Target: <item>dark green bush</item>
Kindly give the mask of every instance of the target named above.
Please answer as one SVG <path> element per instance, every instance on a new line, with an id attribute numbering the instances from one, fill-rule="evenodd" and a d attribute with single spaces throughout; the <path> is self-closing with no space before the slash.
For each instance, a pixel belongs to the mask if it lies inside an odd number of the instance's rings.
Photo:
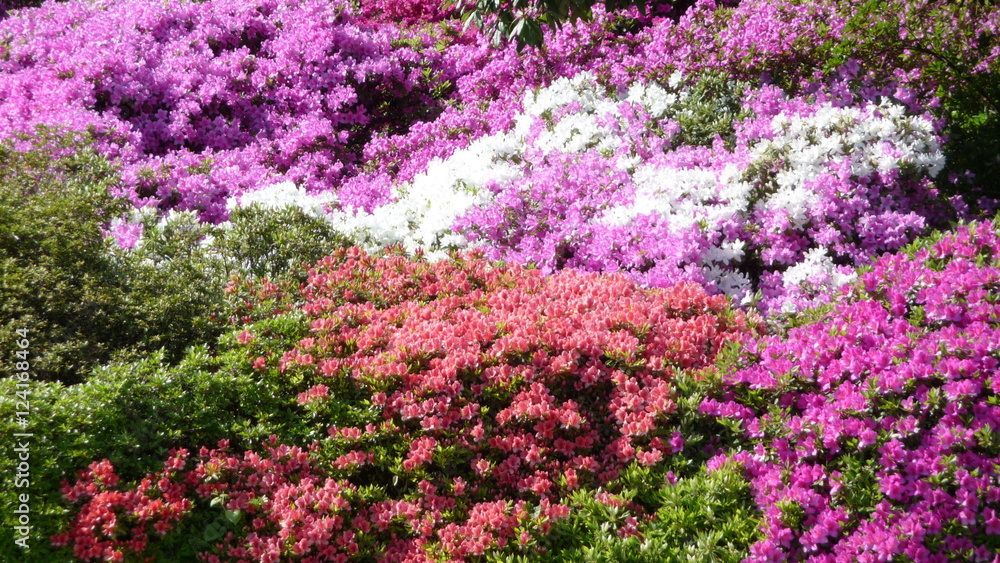
<path id="1" fill-rule="evenodd" d="M 751 112 L 742 105 L 741 99 L 745 90 L 750 87 L 750 82 L 733 79 L 721 73 L 707 73 L 692 84 L 685 97 L 676 104 L 668 113 L 668 118 L 678 120 L 680 129 L 673 139 L 674 146 L 692 145 L 711 146 L 717 137 L 721 137 L 731 151 L 735 145 L 735 124 L 751 116 Z"/>
<path id="2" fill-rule="evenodd" d="M 295 209 L 276 211 L 254 207 L 234 210 L 229 227 L 202 225 L 189 213 L 158 225 L 156 217 L 148 217 L 145 238 L 139 248 L 125 252 L 104 235 L 103 227 L 130 208 L 128 202 L 110 197 L 109 190 L 119 181 L 113 166 L 94 152 L 85 136 L 42 130 L 27 149 L 8 143 L 0 145 L 0 248 L 0 349 L 13 350 L 20 329 L 28 330 L 31 374 L 40 381 L 82 382 L 90 368 L 108 362 L 115 353 L 131 353 L 137 357 L 163 349 L 167 362 L 177 362 L 191 344 L 212 345 L 231 315 L 222 291 L 232 275 L 305 280 L 303 264 L 313 262 L 342 243 L 327 223 Z"/>
<path id="3" fill-rule="evenodd" d="M 113 167 L 86 144 L 86 139 L 78 135 L 60 135 L 51 130 L 40 130 L 31 150 L 16 150 L 13 141 L 0 144 L 0 267 L 0 350 L 14 350 L 20 328 L 28 331 L 31 372 L 37 380 L 77 382 L 87 367 L 108 360 L 113 350 L 136 340 L 124 322 L 128 309 L 122 290 L 127 277 L 125 263 L 109 252 L 109 242 L 103 238 L 101 224 L 124 211 L 125 205 L 109 196 L 109 188 L 118 182 Z"/>
<path id="4" fill-rule="evenodd" d="M 156 217 L 147 217 L 143 243 L 131 251 L 122 252 L 129 262 L 129 302 L 135 331 L 142 334 L 141 350 L 146 352 L 164 348 L 169 362 L 180 358 L 188 346 L 198 343 L 212 344 L 234 311 L 226 299 L 223 290 L 231 278 L 285 280 L 295 286 L 306 279 L 307 266 L 345 243 L 328 223 L 293 208 L 275 210 L 253 206 L 233 210 L 228 225 L 218 226 L 201 224 L 193 213 L 182 213 L 158 222 Z"/>
<path id="5" fill-rule="evenodd" d="M 582 19 L 589 20 L 592 16 L 592 6 L 602 3 L 608 12 L 635 7 L 643 13 L 652 13 L 678 16 L 695 4 L 695 0 L 453 0 L 464 21 L 474 23 L 496 42 L 507 40 L 516 40 L 520 46 L 526 45 L 541 46 L 544 41 L 542 27 L 556 28 L 565 23 Z"/>
<path id="6" fill-rule="evenodd" d="M 30 432 L 32 533 L 27 554 L 13 545 L 15 498 L 26 490 L 8 489 L 0 494 L 4 525 L 0 537 L 0 561 L 47 561 L 68 559 L 67 553 L 50 547 L 48 538 L 67 522 L 60 484 L 94 461 L 111 459 L 126 483 L 159 469 L 170 448 L 212 446 L 225 437 L 237 448 L 251 447 L 273 433 L 289 443 L 307 443 L 320 437 L 307 412 L 283 389 L 283 381 L 250 372 L 242 352 L 228 352 L 238 332 L 218 341 L 241 304 L 241 294 L 224 292 L 232 276 L 247 280 L 271 277 L 290 290 L 305 279 L 305 265 L 330 252 L 339 241 L 327 223 L 292 209 L 277 211 L 256 207 L 234 210 L 229 226 L 201 225 L 192 214 L 182 214 L 161 222 L 150 215 L 142 244 L 132 250 L 121 250 L 102 234 L 102 223 L 125 212 L 129 206 L 107 195 L 116 180 L 112 166 L 89 150 L 84 137 L 45 132 L 30 150 L 16 151 L 8 143 L 0 153 L 5 175 L 0 183 L 0 249 L 3 259 L 2 281 L 3 350 L 16 350 L 17 328 L 28 328 L 30 373 L 28 428 L 16 426 L 16 379 L 0 378 L 0 431 L 9 438 L 16 432 Z M 284 322 L 282 317 L 265 320 L 259 330 L 273 336 L 283 350 L 302 337 L 302 322 Z M 160 546 L 163 554 L 194 553 L 206 546 L 179 534 Z M 16 472 L 16 455 L 0 459 L 0 470 L 11 476 Z M 195 518 L 185 526 L 206 526 Z"/>

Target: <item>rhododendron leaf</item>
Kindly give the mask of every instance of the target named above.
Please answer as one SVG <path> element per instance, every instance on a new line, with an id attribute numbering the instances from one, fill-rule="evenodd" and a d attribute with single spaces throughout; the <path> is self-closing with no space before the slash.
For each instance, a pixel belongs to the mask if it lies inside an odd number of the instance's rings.
<path id="1" fill-rule="evenodd" d="M 231 524 L 235 525 L 239 523 L 243 516 L 243 512 L 240 510 L 231 510 L 227 509 L 224 513 L 226 520 Z"/>
<path id="2" fill-rule="evenodd" d="M 214 542 L 221 538 L 227 531 L 226 525 L 217 521 L 209 524 L 204 530 L 202 535 L 202 539 L 207 542 Z"/>

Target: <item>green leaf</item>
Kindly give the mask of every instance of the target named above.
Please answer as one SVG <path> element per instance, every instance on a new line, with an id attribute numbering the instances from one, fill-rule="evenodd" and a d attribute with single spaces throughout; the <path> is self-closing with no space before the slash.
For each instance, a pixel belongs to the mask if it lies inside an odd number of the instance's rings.
<path id="1" fill-rule="evenodd" d="M 213 542 L 223 537 L 227 531 L 227 528 L 222 522 L 216 521 L 208 525 L 205 529 L 202 536 L 206 542 Z"/>
<path id="2" fill-rule="evenodd" d="M 229 510 L 227 509 L 224 514 L 227 521 L 234 525 L 239 523 L 241 519 L 243 514 L 241 510 Z"/>

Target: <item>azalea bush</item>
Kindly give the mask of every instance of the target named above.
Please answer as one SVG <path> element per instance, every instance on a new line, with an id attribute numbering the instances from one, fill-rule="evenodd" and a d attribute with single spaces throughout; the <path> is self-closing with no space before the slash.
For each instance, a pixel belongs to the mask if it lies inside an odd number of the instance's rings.
<path id="1" fill-rule="evenodd" d="M 582 561 L 661 562 L 709 561 L 738 562 L 744 558 L 748 548 L 759 536 L 759 517 L 754 509 L 749 487 L 738 464 L 731 464 L 709 472 L 702 465 L 696 473 L 659 469 L 632 467 L 614 484 L 622 487 L 617 494 L 579 490 L 571 495 L 568 503 L 571 509 L 568 516 L 554 524 L 551 532 L 539 540 L 540 551 L 531 555 L 499 554 L 488 557 L 492 561 L 535 561 L 558 562 Z M 635 501 L 649 502 L 649 516 L 637 518 L 634 509 Z"/>
<path id="2" fill-rule="evenodd" d="M 395 243 L 442 253 L 471 244 L 486 248 L 490 257 L 537 265 L 547 272 L 568 268 L 597 271 L 623 271 L 644 285 L 663 287 L 690 280 L 743 300 L 760 289 L 764 311 L 792 312 L 819 300 L 851 277 L 849 264 L 865 264 L 880 252 L 896 250 L 957 212 L 940 196 L 934 182 L 945 163 L 932 115 L 910 113 L 903 106 L 886 101 L 843 107 L 822 91 L 809 98 L 791 98 L 775 87 L 742 93 L 738 84 L 701 83 L 686 87 L 676 73 L 666 84 L 635 84 L 615 98 L 591 74 L 584 72 L 526 96 L 512 131 L 481 138 L 445 159 L 430 162 L 425 173 L 393 188 L 395 200 L 369 211 L 341 211 L 330 216 L 337 228 L 372 249 Z M 729 140 L 708 137 L 689 113 L 701 110 L 706 89 L 730 93 L 729 122 L 716 125 L 714 130 L 728 133 Z"/>
<path id="3" fill-rule="evenodd" d="M 30 553 L 13 544 L 18 494 L 25 490 L 8 486 L 0 495 L 0 503 L 4 524 L 0 557 L 8 560 L 47 561 L 66 559 L 67 553 L 50 545 L 48 538 L 64 529 L 67 515 L 59 484 L 98 459 L 112 460 L 121 478 L 136 482 L 148 473 L 159 470 L 170 449 L 195 443 L 214 443 L 238 431 L 242 421 L 256 415 L 253 390 L 219 369 L 219 364 L 205 347 L 193 349 L 177 362 L 168 362 L 161 351 L 139 360 L 114 362 L 89 371 L 85 382 L 73 385 L 36 381 L 30 387 L 30 426 L 26 428 L 15 425 L 15 404 L 11 401 L 0 402 L 1 428 L 6 434 L 31 432 L 30 445 L 33 455 L 30 473 L 31 523 L 33 528 L 29 537 Z M 25 389 L 16 387 L 16 380 L 2 379 L 0 387 L 8 398 Z M 15 474 L 18 461 L 15 457 L 0 460 L 0 467 Z"/>
<path id="4" fill-rule="evenodd" d="M 198 211 L 205 221 L 225 220 L 224 198 L 257 186 L 262 178 L 290 179 L 315 189 L 353 174 L 361 147 L 374 131 L 405 129 L 406 122 L 434 112 L 433 80 L 448 80 L 450 71 L 428 35 L 409 34 L 391 26 L 376 26 L 356 17 L 350 3 L 322 1 L 265 2 L 114 3 L 105 7 L 81 3 L 51 4 L 23 12 L 0 23 L 0 71 L 5 77 L 0 95 L 0 136 L 26 131 L 38 123 L 93 130 L 105 156 L 122 160 L 123 192 L 138 204 Z"/>
<path id="5" fill-rule="evenodd" d="M 859 91 L 898 99 L 911 109 L 924 108 L 945 121 L 951 143 L 945 148 L 949 158 L 948 173 L 964 176 L 967 171 L 976 175 L 976 182 L 957 182 L 952 191 L 963 194 L 976 187 L 997 198 L 997 172 L 995 136 L 1000 90 L 997 74 L 1000 49 L 997 34 L 998 13 L 993 3 L 976 1 L 961 4 L 931 0 L 914 2 L 891 0 L 863 1 L 837 0 L 803 3 L 788 1 L 754 0 L 723 8 L 719 2 L 697 2 L 675 26 L 652 26 L 637 55 L 626 58 L 624 63 L 650 69 L 645 72 L 672 72 L 699 73 L 707 69 L 777 85 L 791 92 L 808 91 L 829 78 L 850 78 L 837 92 L 846 101 Z M 665 70 L 654 64 L 646 67 L 647 62 L 663 63 Z"/>
<path id="6" fill-rule="evenodd" d="M 75 484 L 66 487 L 67 500 L 83 503 L 69 531 L 54 540 L 83 558 L 119 557 L 113 553 L 140 552 L 154 531 L 165 534 L 183 514 L 216 499 L 252 526 L 223 536 L 211 552 L 224 559 L 350 554 L 362 551 L 395 560 L 439 554 L 456 559 L 514 546 L 528 547 L 570 511 L 563 501 L 572 491 L 613 482 L 629 464 L 651 467 L 685 450 L 671 379 L 708 368 L 725 343 L 740 341 L 753 330 L 745 316 L 691 283 L 666 290 L 643 290 L 623 278 L 564 273 L 549 277 L 515 266 L 495 266 L 474 255 L 428 265 L 399 255 L 378 259 L 352 248 L 318 262 L 301 294 L 302 304 L 274 284 L 234 286 L 232 293 L 253 292 L 261 306 L 244 311 L 251 324 L 236 335 L 242 371 L 283 382 L 276 394 L 294 402 L 291 409 L 325 428 L 326 438 L 309 446 L 282 446 L 275 435 L 263 455 L 202 449 L 196 460 L 180 449 L 161 476 L 150 475 L 135 493 L 116 489 L 109 465 L 96 464 Z M 335 512 L 285 514 L 295 504 L 314 500 Z M 276 330 L 275 321 L 298 324 L 302 338 Z M 636 526 L 635 516 L 621 525 Z"/>
<path id="7" fill-rule="evenodd" d="M 775 561 L 807 557 L 889 560 L 992 561 L 998 549 L 1000 486 L 997 433 L 998 325 L 997 285 L 1000 278 L 1000 223 L 974 223 L 881 259 L 860 275 L 859 283 L 849 297 L 806 325 L 759 340 L 744 368 L 731 371 L 718 397 L 704 401 L 702 411 L 723 418 L 757 444 L 750 449 L 718 458 L 740 460 L 764 518 L 765 538 L 751 548 L 749 561 Z"/>

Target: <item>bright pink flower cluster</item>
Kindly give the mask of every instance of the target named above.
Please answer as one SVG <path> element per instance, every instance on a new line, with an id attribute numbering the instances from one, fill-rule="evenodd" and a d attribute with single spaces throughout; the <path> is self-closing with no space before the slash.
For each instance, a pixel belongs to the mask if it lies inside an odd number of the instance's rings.
<path id="1" fill-rule="evenodd" d="M 590 71 L 605 77 L 609 69 L 630 50 L 629 45 L 618 40 L 611 30 L 615 17 L 597 5 L 592 22 L 579 21 L 563 25 L 559 31 L 546 30 L 546 48 L 541 50 L 529 48 L 519 51 L 514 43 L 496 47 L 480 34 L 464 33 L 444 53 L 454 72 L 441 74 L 440 81 L 449 80 L 453 89 L 447 98 L 448 104 L 434 120 L 414 122 L 408 131 L 373 135 L 372 139 L 364 148 L 364 159 L 374 171 L 361 173 L 345 181 L 338 191 L 338 199 L 347 207 L 370 210 L 389 201 L 392 185 L 412 179 L 415 175 L 425 171 L 432 160 L 446 158 L 479 137 L 510 129 L 521 106 L 525 92 L 543 86 L 560 77 L 571 77 L 583 71 Z"/>
<path id="2" fill-rule="evenodd" d="M 389 23 L 398 23 L 410 25 L 438 21 L 449 17 L 455 13 L 455 7 L 440 0 L 365 0 L 360 3 L 360 11 L 366 17 L 374 21 Z"/>
<path id="3" fill-rule="evenodd" d="M 1000 389 L 1000 235 L 995 224 L 969 224 L 910 255 L 903 253 L 882 257 L 861 279 L 863 286 L 818 322 L 759 341 L 759 362 L 727 377 L 727 398 L 704 401 L 703 412 L 739 421 L 751 446 L 732 456 L 743 462 L 765 520 L 766 539 L 753 547 L 751 561 L 779 561 L 802 558 L 817 561 L 886 561 L 901 558 L 916 561 L 994 561 L 1000 522 L 1000 408 L 996 397 Z"/>

